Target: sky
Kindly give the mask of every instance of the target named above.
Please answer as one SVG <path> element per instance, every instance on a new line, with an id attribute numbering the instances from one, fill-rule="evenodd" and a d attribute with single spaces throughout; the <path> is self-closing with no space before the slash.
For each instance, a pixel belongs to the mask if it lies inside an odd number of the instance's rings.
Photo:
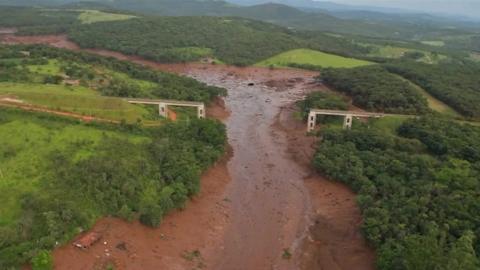
<path id="1" fill-rule="evenodd" d="M 397 8 L 420 11 L 431 13 L 440 13 L 444 14 L 466 16 L 474 18 L 480 18 L 480 0 L 329 0 L 333 2 L 345 4 L 362 5 L 377 6 L 393 8 Z"/>

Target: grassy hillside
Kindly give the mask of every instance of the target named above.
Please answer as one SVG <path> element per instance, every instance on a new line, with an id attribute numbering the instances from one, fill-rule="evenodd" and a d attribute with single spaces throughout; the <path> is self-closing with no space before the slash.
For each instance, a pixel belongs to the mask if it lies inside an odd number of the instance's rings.
<path id="1" fill-rule="evenodd" d="M 155 113 L 146 109 L 146 108 L 130 104 L 117 98 L 105 97 L 100 95 L 100 93 L 88 88 L 80 86 L 72 86 L 44 84 L 24 83 L 0 83 L 0 95 L 12 96 L 28 104 L 34 105 L 42 108 L 67 112 L 117 121 L 124 120 L 129 123 L 133 123 L 140 119 L 144 121 L 147 120 L 155 119 Z"/>
<path id="2" fill-rule="evenodd" d="M 272 57 L 256 64 L 256 65 L 261 66 L 282 66 L 284 67 L 292 65 L 290 64 L 309 65 L 322 67 L 326 68 L 330 67 L 335 68 L 340 68 L 344 67 L 346 68 L 362 66 L 373 64 L 372 62 L 365 61 L 352 58 L 347 58 L 340 56 L 307 49 L 297 49 L 288 51 Z"/>

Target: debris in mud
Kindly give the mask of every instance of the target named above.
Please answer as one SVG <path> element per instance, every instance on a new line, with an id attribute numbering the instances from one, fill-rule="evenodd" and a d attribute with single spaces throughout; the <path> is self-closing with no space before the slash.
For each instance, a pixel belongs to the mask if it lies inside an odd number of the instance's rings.
<path id="1" fill-rule="evenodd" d="M 127 247 L 125 242 L 121 242 L 115 246 L 117 247 L 116 248 L 123 251 L 127 251 Z"/>
<path id="2" fill-rule="evenodd" d="M 255 83 L 251 82 L 247 84 L 249 85 L 247 86 L 255 86 Z"/>
<path id="3" fill-rule="evenodd" d="M 290 248 L 285 248 L 283 251 L 282 258 L 286 260 L 287 260 L 291 259 L 292 255 L 289 249 Z"/>
<path id="4" fill-rule="evenodd" d="M 183 258 L 188 261 L 193 261 L 198 258 L 201 259 L 201 254 L 199 250 L 195 250 L 190 252 L 186 251 L 182 254 L 182 256 Z"/>
<path id="5" fill-rule="evenodd" d="M 90 232 L 81 237 L 76 241 L 72 244 L 76 247 L 83 249 L 87 249 L 92 246 L 100 240 L 102 236 L 100 233 L 92 232 Z"/>

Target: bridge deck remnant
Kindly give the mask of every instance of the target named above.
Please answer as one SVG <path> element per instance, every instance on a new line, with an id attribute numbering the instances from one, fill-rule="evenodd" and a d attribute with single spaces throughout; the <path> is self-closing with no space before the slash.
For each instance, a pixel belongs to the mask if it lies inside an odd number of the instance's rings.
<path id="1" fill-rule="evenodd" d="M 159 114 L 167 119 L 168 115 L 168 106 L 197 107 L 197 118 L 201 119 L 205 118 L 205 106 L 203 102 L 182 101 L 174 100 L 152 99 L 129 98 L 124 99 L 129 103 L 134 104 L 151 104 L 159 106 Z"/>
<path id="2" fill-rule="evenodd" d="M 389 114 L 379 113 L 366 112 L 352 111 L 328 110 L 320 109 L 311 109 L 309 115 L 308 120 L 308 124 L 307 128 L 308 132 L 313 131 L 315 127 L 317 115 L 326 115 L 343 116 L 344 118 L 343 129 L 351 129 L 353 117 L 366 118 L 379 118 L 389 116 Z"/>

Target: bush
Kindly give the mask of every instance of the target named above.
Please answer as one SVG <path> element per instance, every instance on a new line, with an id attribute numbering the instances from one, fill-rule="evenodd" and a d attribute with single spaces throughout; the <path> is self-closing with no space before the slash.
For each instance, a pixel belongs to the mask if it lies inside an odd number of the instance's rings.
<path id="1" fill-rule="evenodd" d="M 50 252 L 45 250 L 40 250 L 37 254 L 32 260 L 32 270 L 49 270 L 53 269 L 53 261 Z"/>

